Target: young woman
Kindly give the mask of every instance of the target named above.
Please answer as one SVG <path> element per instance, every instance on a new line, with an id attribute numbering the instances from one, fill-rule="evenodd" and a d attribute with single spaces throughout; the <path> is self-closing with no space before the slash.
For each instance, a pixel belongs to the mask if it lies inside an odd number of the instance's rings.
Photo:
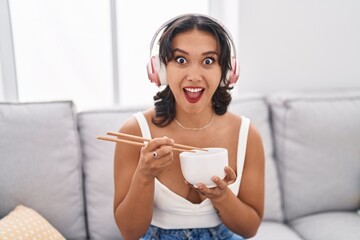
<path id="1" fill-rule="evenodd" d="M 154 96 L 155 106 L 128 119 L 121 127 L 119 132 L 153 139 L 142 148 L 124 143 L 117 143 L 115 152 L 114 175 L 115 185 L 114 208 L 115 220 L 124 239 L 223 239 L 241 239 L 254 236 L 262 220 L 264 199 L 264 156 L 262 140 L 257 130 L 246 117 L 239 116 L 227 111 L 231 98 L 230 91 L 233 83 L 237 81 L 238 69 L 233 41 L 225 27 L 216 20 L 208 16 L 192 14 L 172 18 L 161 27 L 154 37 L 163 31 L 159 40 L 159 55 L 151 58 L 148 71 L 151 81 L 166 86 Z M 191 185 L 186 182 L 182 173 L 179 160 L 179 152 L 173 150 L 174 142 L 199 147 L 222 147 L 228 149 L 229 163 L 225 169 L 226 177 L 222 179 L 215 175 L 212 179 L 217 186 L 209 189 L 203 184 Z"/>

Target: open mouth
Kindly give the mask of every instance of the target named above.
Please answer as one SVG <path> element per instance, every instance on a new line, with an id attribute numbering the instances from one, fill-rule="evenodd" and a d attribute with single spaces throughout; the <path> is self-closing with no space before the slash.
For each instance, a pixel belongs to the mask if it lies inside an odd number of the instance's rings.
<path id="1" fill-rule="evenodd" d="M 187 100 L 191 103 L 195 103 L 199 101 L 201 98 L 204 91 L 204 88 L 196 87 L 186 87 L 182 90 L 184 90 L 185 96 Z"/>

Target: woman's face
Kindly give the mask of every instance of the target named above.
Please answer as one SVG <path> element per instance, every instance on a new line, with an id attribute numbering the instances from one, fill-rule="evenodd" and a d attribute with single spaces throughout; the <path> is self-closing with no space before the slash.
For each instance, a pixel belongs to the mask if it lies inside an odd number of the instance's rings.
<path id="1" fill-rule="evenodd" d="M 209 33 L 194 29 L 177 35 L 172 42 L 172 46 L 174 50 L 174 59 L 168 62 L 166 70 L 167 70 L 167 80 L 175 98 L 177 111 L 181 109 L 189 113 L 199 113 L 209 108 L 212 109 L 212 104 L 211 99 L 220 82 L 221 76 L 221 67 L 219 64 L 219 60 L 217 44 L 215 37 Z"/>

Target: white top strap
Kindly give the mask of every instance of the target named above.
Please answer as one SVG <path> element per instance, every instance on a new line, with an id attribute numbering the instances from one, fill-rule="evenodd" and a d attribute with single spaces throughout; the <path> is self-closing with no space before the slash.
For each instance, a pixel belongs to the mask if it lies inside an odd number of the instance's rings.
<path id="1" fill-rule="evenodd" d="M 142 112 L 138 112 L 134 114 L 134 115 L 137 120 L 141 130 L 142 134 L 142 136 L 146 138 L 151 139 L 151 135 L 149 127 L 146 119 L 143 113 Z M 144 143 L 147 143 L 145 140 Z"/>
<path id="2" fill-rule="evenodd" d="M 237 173 L 239 178 L 241 179 L 244 164 L 245 160 L 246 149 L 247 145 L 247 141 L 250 123 L 250 119 L 247 118 L 243 116 L 241 116 L 242 121 L 241 124 L 239 135 L 238 143 L 237 160 Z"/>

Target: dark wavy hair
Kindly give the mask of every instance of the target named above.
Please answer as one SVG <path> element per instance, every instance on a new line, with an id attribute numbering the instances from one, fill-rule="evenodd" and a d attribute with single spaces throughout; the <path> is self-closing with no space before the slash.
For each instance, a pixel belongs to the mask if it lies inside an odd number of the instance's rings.
<path id="1" fill-rule="evenodd" d="M 230 37 L 225 29 L 219 23 L 207 16 L 201 15 L 187 14 L 189 15 L 183 15 L 170 22 L 165 28 L 159 40 L 159 57 L 161 62 L 166 66 L 168 62 L 174 59 L 174 52 L 172 46 L 172 41 L 177 34 L 186 32 L 195 29 L 209 33 L 213 35 L 218 43 L 219 63 L 221 66 L 221 80 L 224 86 L 219 85 L 212 98 L 212 107 L 214 108 L 215 114 L 222 115 L 226 112 L 232 98 L 229 92 L 232 88 L 226 80 L 227 72 L 232 69 L 231 62 L 231 46 Z M 164 127 L 171 123 L 175 116 L 175 98 L 169 86 L 168 86 L 163 90 L 158 92 L 153 98 L 155 102 L 155 116 L 152 117 L 152 122 L 159 127 Z"/>

